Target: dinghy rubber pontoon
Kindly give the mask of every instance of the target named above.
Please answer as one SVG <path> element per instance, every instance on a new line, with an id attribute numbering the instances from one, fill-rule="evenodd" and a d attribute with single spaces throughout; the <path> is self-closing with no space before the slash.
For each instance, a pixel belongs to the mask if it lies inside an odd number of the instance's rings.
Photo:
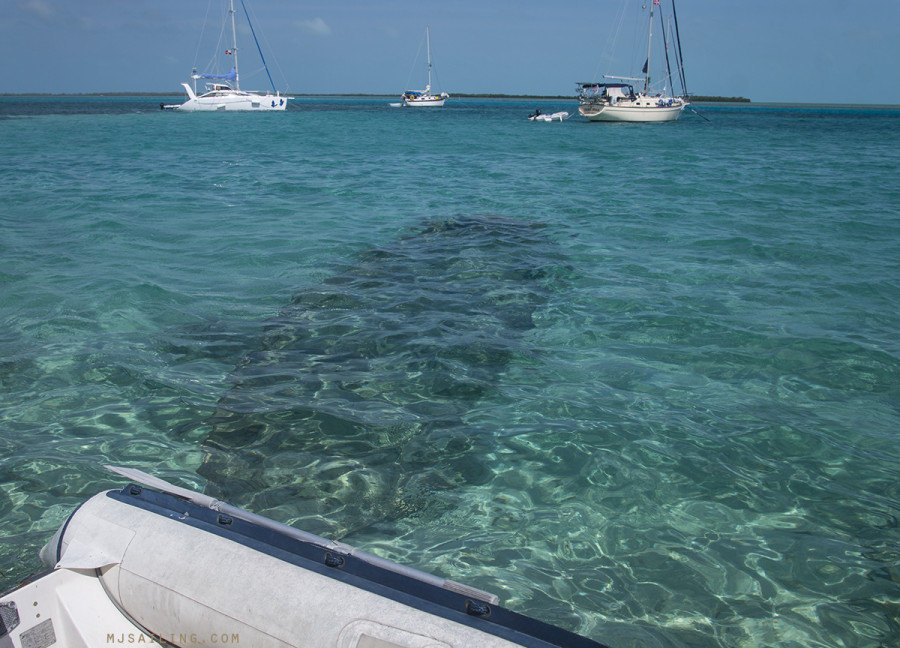
<path id="1" fill-rule="evenodd" d="M 533 114 L 528 116 L 528 120 L 546 122 L 558 121 L 562 122 L 569 117 L 569 113 L 566 111 L 560 111 L 549 114 L 541 113 L 539 109 Z"/>
<path id="2" fill-rule="evenodd" d="M 496 596 L 401 565 L 242 510 L 199 493 L 183 489 L 133 469 L 109 468 L 138 482 L 92 496 L 75 510 L 40 553 L 50 571 L 34 576 L 0 598 L 0 648 L 90 648 L 120 644 L 173 645 L 181 648 L 222 644 L 259 647 L 348 648 L 606 648 L 590 639 L 500 607 Z"/>

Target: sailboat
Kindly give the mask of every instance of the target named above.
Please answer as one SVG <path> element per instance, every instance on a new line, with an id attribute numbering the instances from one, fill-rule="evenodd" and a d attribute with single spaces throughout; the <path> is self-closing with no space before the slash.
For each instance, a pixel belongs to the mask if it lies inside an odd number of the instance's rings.
<path id="1" fill-rule="evenodd" d="M 441 107 L 449 96 L 446 92 L 436 95 L 431 92 L 431 83 L 432 65 L 430 49 L 430 35 L 428 27 L 426 27 L 427 70 L 427 84 L 424 90 L 420 91 L 412 91 L 408 90 L 403 93 L 401 97 L 403 106 L 424 107 Z"/>
<path id="2" fill-rule="evenodd" d="M 232 47 L 226 51 L 226 55 L 232 57 L 232 67 L 227 74 L 209 74 L 193 72 L 191 76 L 194 85 L 182 83 L 188 98 L 184 103 L 172 105 L 161 104 L 162 109 L 190 112 L 209 111 L 285 111 L 288 101 L 294 97 L 282 96 L 273 88 L 274 94 L 267 92 L 263 93 L 240 90 L 238 66 L 238 50 L 236 34 L 234 0 L 229 0 L 229 10 L 232 41 Z M 244 4 L 241 0 L 242 6 L 271 84 L 271 77 Z M 206 90 L 198 95 L 196 85 L 198 80 L 206 81 Z"/>
<path id="3" fill-rule="evenodd" d="M 650 6 L 647 37 L 647 58 L 641 71 L 644 77 L 602 76 L 611 81 L 602 83 L 590 82 L 578 84 L 579 113 L 591 121 L 624 122 L 665 122 L 677 120 L 689 102 L 685 84 L 674 0 L 647 0 L 644 4 Z M 674 47 L 674 63 L 682 91 L 681 95 L 673 95 L 672 68 L 669 52 L 669 41 L 673 40 L 663 27 L 662 35 L 665 54 L 664 59 L 665 72 L 662 91 L 655 91 L 651 83 L 651 67 L 653 56 L 653 26 L 655 10 L 659 6 L 659 20 L 663 22 L 662 2 L 671 2 L 675 30 Z"/>

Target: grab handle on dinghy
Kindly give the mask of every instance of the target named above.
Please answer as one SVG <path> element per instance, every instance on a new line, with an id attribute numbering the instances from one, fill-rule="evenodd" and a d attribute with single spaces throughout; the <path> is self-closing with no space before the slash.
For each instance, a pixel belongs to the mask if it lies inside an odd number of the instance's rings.
<path id="1" fill-rule="evenodd" d="M 494 605 L 499 604 L 499 597 L 491 593 L 382 558 L 341 542 L 326 539 L 316 535 L 241 509 L 204 494 L 177 486 L 138 469 L 105 465 L 107 470 L 148 487 L 179 497 L 200 506 L 220 512 L 314 545 L 346 555 L 351 555 L 372 565 Z"/>

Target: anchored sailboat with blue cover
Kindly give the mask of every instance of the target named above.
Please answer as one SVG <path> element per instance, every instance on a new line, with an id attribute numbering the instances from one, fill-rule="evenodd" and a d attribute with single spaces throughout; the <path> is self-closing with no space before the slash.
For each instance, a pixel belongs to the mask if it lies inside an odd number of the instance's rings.
<path id="1" fill-rule="evenodd" d="M 187 112 L 208 111 L 282 111 L 286 109 L 287 101 L 293 97 L 281 95 L 275 88 L 243 0 L 241 4 L 268 77 L 273 89 L 272 93 L 267 91 L 263 94 L 255 91 L 244 91 L 240 89 L 238 65 L 238 50 L 236 34 L 234 1 L 229 0 L 229 11 L 232 42 L 232 47 L 225 50 L 225 55 L 231 57 L 232 63 L 230 71 L 225 74 L 198 73 L 195 69 L 191 76 L 194 84 L 182 83 L 188 98 L 183 104 L 168 105 L 162 104 L 160 108 Z M 206 87 L 204 92 L 198 94 L 196 85 L 198 80 L 204 80 Z"/>
<path id="2" fill-rule="evenodd" d="M 399 106 L 424 107 L 442 107 L 450 95 L 444 91 L 439 94 L 433 93 L 431 89 L 432 77 L 432 66 L 430 42 L 430 32 L 428 27 L 426 27 L 427 76 L 427 83 L 425 89 L 420 91 L 410 90 L 405 91 L 401 96 L 402 102 Z"/>
<path id="3" fill-rule="evenodd" d="M 669 26 L 665 25 L 661 0 L 644 0 L 641 8 L 645 10 L 649 4 L 649 16 L 647 24 L 647 55 L 641 71 L 642 77 L 632 77 L 603 75 L 604 82 L 578 83 L 579 113 L 591 121 L 630 122 L 664 122 L 676 120 L 689 103 L 685 82 L 680 41 L 675 10 L 675 0 L 663 0 L 671 5 L 671 20 L 674 27 L 674 36 L 668 32 Z M 653 27 L 655 14 L 659 16 L 661 27 L 662 52 L 654 50 Z M 673 73 L 681 87 L 681 93 L 675 95 Z M 656 69 L 663 71 L 658 84 L 652 75 Z M 635 0 L 625 0 L 626 4 L 633 4 Z"/>

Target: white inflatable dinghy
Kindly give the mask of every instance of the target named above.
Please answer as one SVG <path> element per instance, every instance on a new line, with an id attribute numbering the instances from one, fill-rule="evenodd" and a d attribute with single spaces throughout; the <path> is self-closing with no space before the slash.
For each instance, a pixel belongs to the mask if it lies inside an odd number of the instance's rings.
<path id="1" fill-rule="evenodd" d="M 545 114 L 538 111 L 528 117 L 529 120 L 534 121 L 552 122 L 553 121 L 563 121 L 569 117 L 569 113 L 565 111 L 556 112 L 549 114 Z"/>
<path id="2" fill-rule="evenodd" d="M 92 496 L 73 512 L 40 554 L 49 571 L 36 575 L 0 597 L 0 648 L 91 648 L 125 644 L 189 647 L 223 645 L 288 648 L 606 648 L 596 641 L 500 607 L 496 596 L 382 559 L 338 542 L 329 541 L 173 485 L 136 470 L 110 468 L 155 490 L 136 483 Z"/>

